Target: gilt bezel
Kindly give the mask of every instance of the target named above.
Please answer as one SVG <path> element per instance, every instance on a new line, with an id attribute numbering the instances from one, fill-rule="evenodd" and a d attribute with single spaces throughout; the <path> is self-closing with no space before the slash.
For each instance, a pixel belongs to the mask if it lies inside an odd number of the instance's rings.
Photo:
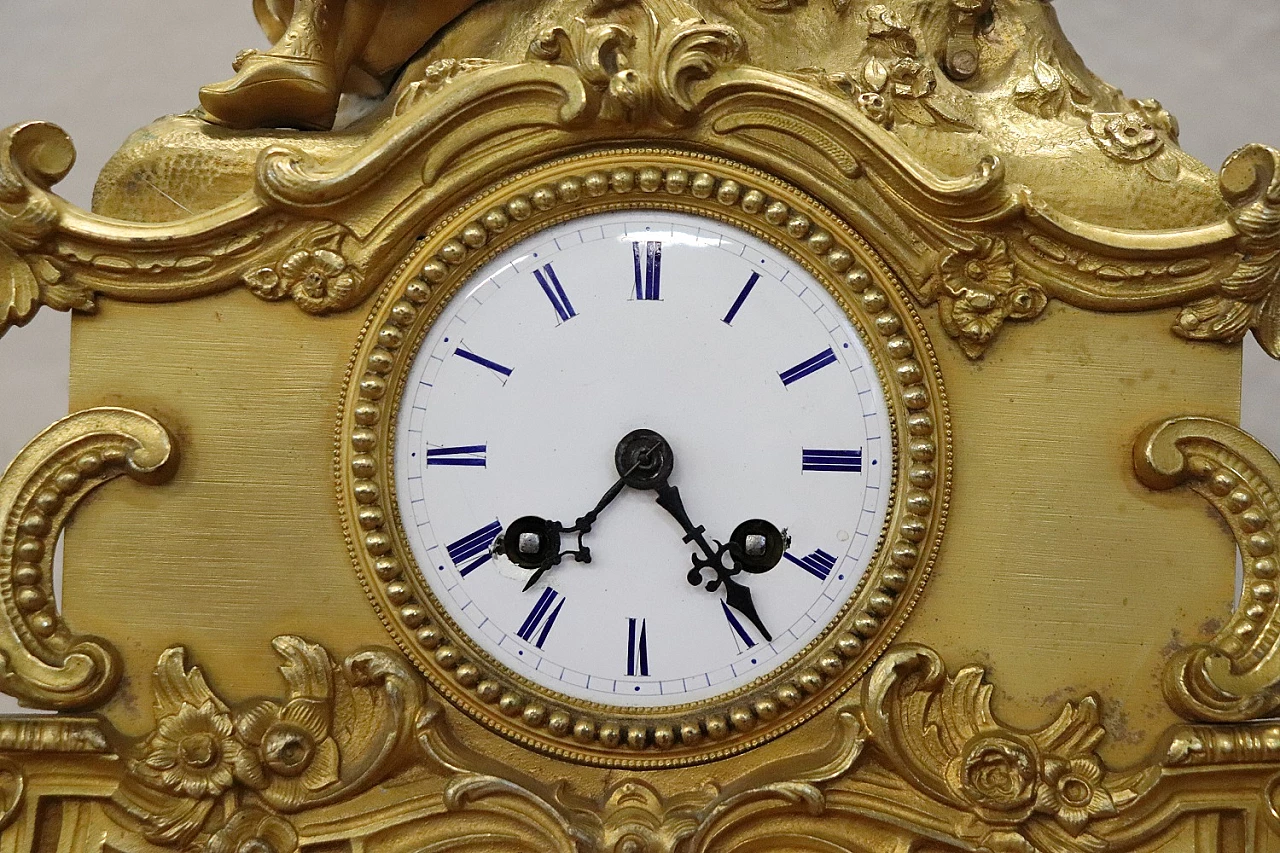
<path id="1" fill-rule="evenodd" d="M 637 769 L 681 766 L 730 756 L 776 737 L 821 711 L 860 677 L 886 648 L 912 609 L 934 562 L 945 522 L 952 468 L 950 423 L 942 381 L 930 342 L 900 283 L 864 239 L 815 200 L 775 178 L 731 161 L 675 151 L 617 150 L 559 160 L 526 171 L 476 196 L 429 229 L 385 285 L 356 346 L 338 425 L 337 480 L 345 534 L 360 580 L 394 639 L 442 694 L 480 722 L 519 743 L 553 756 L 594 765 Z M 858 589 L 818 638 L 763 677 L 714 699 L 668 708 L 626 708 L 579 701 L 533 683 L 497 663 L 459 630 L 424 582 L 402 531 L 394 484 L 394 435 L 404 382 L 418 348 L 444 306 L 477 269 L 504 249 L 558 222 L 620 209 L 662 209 L 709 217 L 749 231 L 799 262 L 825 286 L 852 321 L 871 355 L 890 406 L 894 477 L 890 506 L 874 557 Z"/>

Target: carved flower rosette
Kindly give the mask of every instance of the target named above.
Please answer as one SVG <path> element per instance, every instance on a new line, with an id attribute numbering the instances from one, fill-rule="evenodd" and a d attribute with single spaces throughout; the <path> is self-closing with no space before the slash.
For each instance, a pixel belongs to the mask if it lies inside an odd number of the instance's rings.
<path id="1" fill-rule="evenodd" d="M 162 655 L 154 673 L 155 728 L 136 745 L 113 801 L 113 817 L 157 845 L 216 853 L 235 853 L 250 849 L 266 853 L 293 853 L 298 836 L 285 816 L 354 796 L 386 775 L 412 734 L 424 700 L 416 675 L 398 655 L 377 649 L 355 653 L 339 668 L 322 647 L 289 635 L 273 641 L 290 694 L 284 702 L 258 700 L 233 709 L 212 691 L 198 668 L 187 666 L 183 648 L 174 646 Z"/>

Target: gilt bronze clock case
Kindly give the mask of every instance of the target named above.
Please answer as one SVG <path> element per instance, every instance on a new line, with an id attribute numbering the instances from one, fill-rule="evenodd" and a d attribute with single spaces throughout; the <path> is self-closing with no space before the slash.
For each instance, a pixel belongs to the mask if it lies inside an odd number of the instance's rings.
<path id="1" fill-rule="evenodd" d="M 205 90 L 203 111 L 161 119 L 129 140 L 103 172 L 91 214 L 51 192 L 74 158 L 67 135 L 47 123 L 17 125 L 0 136 L 0 331 L 24 324 L 40 308 L 73 311 L 72 414 L 33 440 L 0 479 L 0 685 L 27 705 L 59 714 L 0 719 L 1 842 L 13 851 L 614 851 L 1232 851 L 1280 849 L 1280 751 L 1276 540 L 1280 463 L 1239 429 L 1240 341 L 1251 332 L 1271 355 L 1280 353 L 1275 296 L 1280 268 L 1280 153 L 1259 144 L 1240 150 L 1216 175 L 1177 148 L 1177 122 L 1156 102 L 1131 100 L 1087 71 L 1041 0 L 918 0 L 788 3 L 500 0 L 439 10 L 393 3 L 345 82 L 385 83 L 384 96 L 328 131 L 341 83 L 322 35 L 340 4 L 256 4 L 277 49 L 238 57 L 232 82 Z M 865 349 L 885 404 L 890 493 L 863 578 L 796 652 L 723 694 L 658 707 L 578 699 L 501 662 L 445 606 L 408 534 L 394 451 L 409 375 L 433 329 L 497 257 L 562 224 L 618 212 L 691 217 L 748 235 L 818 284 Z M 223 98 L 284 57 L 310 99 Z M 408 62 L 384 69 L 378 59 L 421 28 Z M 544 320 L 570 319 L 564 296 L 549 288 Z M 60 602 L 51 575 L 63 529 L 66 572 Z M 511 553 L 462 549 L 496 564 Z M 287 53 L 305 35 L 315 55 Z"/>

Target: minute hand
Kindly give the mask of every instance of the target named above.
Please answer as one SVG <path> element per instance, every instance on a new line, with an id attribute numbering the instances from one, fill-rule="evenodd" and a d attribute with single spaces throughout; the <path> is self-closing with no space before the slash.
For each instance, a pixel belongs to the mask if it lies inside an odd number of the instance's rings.
<path id="1" fill-rule="evenodd" d="M 700 576 L 701 568 L 710 568 L 716 572 L 717 580 L 708 585 L 708 590 L 724 585 L 726 604 L 744 615 L 755 627 L 767 642 L 773 638 L 762 622 L 755 607 L 750 588 L 736 581 L 722 562 L 723 549 L 713 549 L 705 536 L 705 528 L 694 525 L 684 506 L 678 488 L 664 481 L 655 487 L 657 495 L 656 502 L 678 522 L 685 534 L 683 541 L 696 544 L 703 553 L 704 559 L 700 561 L 695 558 L 695 573 Z M 700 583 L 694 580 L 695 574 L 691 572 L 691 582 Z"/>

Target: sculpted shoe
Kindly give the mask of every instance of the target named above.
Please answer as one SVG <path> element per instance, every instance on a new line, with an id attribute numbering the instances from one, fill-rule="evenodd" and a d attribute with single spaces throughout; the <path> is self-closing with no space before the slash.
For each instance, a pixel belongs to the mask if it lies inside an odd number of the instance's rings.
<path id="1" fill-rule="evenodd" d="M 202 88 L 199 93 L 201 104 L 214 122 L 239 129 L 286 127 L 308 130 L 326 130 L 332 128 L 340 94 L 332 65 L 317 60 L 247 51 L 239 56 L 235 65 L 237 73 L 231 80 Z"/>

